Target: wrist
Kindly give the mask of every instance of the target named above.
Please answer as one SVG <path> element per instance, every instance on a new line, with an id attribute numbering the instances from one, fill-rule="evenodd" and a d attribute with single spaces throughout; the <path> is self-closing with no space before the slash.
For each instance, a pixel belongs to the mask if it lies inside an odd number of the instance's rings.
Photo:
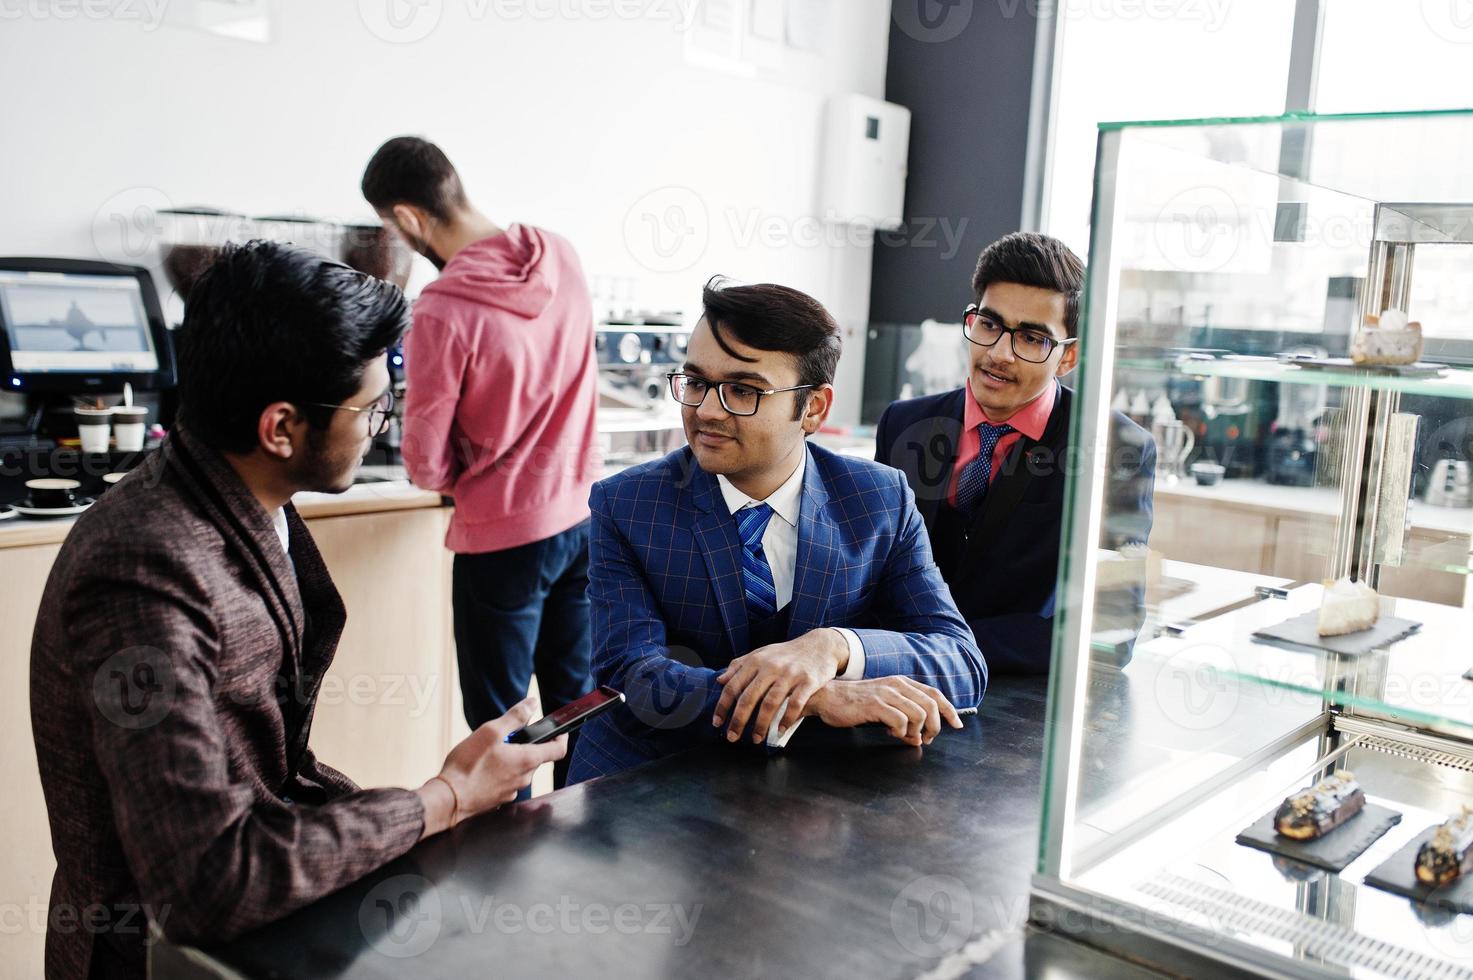
<path id="1" fill-rule="evenodd" d="M 850 657 L 850 649 L 848 640 L 842 631 L 833 627 L 825 627 L 823 631 L 827 634 L 830 645 L 830 652 L 835 664 L 834 676 L 839 676 L 847 669 Z"/>
<path id="2" fill-rule="evenodd" d="M 437 774 L 421 786 L 416 792 L 424 807 L 425 817 L 422 839 L 444 831 L 453 826 L 458 816 L 458 796 L 454 788 L 444 776 Z"/>
<path id="3" fill-rule="evenodd" d="M 828 698 L 830 688 L 834 682 L 830 681 L 826 683 L 815 692 L 805 703 L 799 718 L 815 717 L 820 715 Z"/>

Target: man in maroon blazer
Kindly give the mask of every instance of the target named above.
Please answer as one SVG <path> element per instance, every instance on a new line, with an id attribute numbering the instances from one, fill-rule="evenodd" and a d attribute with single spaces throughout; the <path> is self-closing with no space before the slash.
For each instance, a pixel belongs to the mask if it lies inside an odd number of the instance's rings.
<path id="1" fill-rule="evenodd" d="M 455 822 L 513 799 L 538 765 L 562 757 L 564 741 L 537 746 L 504 744 L 506 735 L 534 719 L 528 701 L 483 726 L 450 752 L 441 771 L 417 789 L 363 789 L 315 758 L 307 743 L 316 697 L 346 619 L 343 605 L 305 525 L 289 501 L 296 491 L 344 491 L 392 406 L 385 352 L 408 325 L 408 305 L 397 288 L 295 247 L 257 242 L 227 249 L 190 291 L 181 336 L 180 422 L 158 452 L 77 521 L 52 568 L 33 638 L 30 693 L 34 735 L 58 866 L 52 887 L 46 951 L 47 977 L 142 977 L 150 922 L 171 939 L 197 944 L 221 941 L 286 914 L 362 876 Z"/>

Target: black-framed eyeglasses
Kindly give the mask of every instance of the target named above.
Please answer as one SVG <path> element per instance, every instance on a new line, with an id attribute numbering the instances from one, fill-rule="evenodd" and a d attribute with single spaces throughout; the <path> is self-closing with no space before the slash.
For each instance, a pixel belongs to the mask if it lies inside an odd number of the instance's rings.
<path id="1" fill-rule="evenodd" d="M 713 388 L 717 391 L 719 401 L 725 411 L 736 416 L 750 416 L 757 413 L 761 397 L 786 392 L 810 389 L 818 386 L 810 384 L 784 388 L 760 389 L 741 382 L 714 382 L 681 373 L 669 373 L 668 378 L 672 397 L 679 403 L 687 407 L 699 407 Z"/>
<path id="2" fill-rule="evenodd" d="M 314 403 L 306 403 L 312 406 L 367 414 L 370 438 L 375 438 L 386 431 L 396 403 L 395 395 L 392 389 L 388 389 L 372 405 L 360 407 L 342 404 Z"/>
<path id="3" fill-rule="evenodd" d="M 975 303 L 966 308 L 962 321 L 964 334 L 970 342 L 979 346 L 992 347 L 1006 334 L 1010 336 L 1010 341 L 1014 355 L 1022 360 L 1034 363 L 1042 363 L 1048 360 L 1056 348 L 1065 348 L 1078 342 L 1078 337 L 1060 340 L 1040 331 L 1026 328 L 1009 328 L 980 310 Z"/>

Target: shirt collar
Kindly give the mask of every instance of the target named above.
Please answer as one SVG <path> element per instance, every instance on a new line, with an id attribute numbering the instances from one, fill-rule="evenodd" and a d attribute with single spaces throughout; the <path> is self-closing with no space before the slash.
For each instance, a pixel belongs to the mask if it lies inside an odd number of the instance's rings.
<path id="1" fill-rule="evenodd" d="M 280 541 L 284 552 L 290 556 L 290 537 L 289 526 L 285 508 L 281 507 L 276 509 L 272 516 L 273 526 Z"/>
<path id="2" fill-rule="evenodd" d="M 793 527 L 798 527 L 803 479 L 806 467 L 807 449 L 806 444 L 802 450 L 798 464 L 792 475 L 763 502 L 769 505 L 777 516 Z M 717 480 L 724 499 L 731 514 L 735 515 L 739 510 L 753 503 L 760 503 L 738 489 L 723 475 L 718 475 Z"/>
<path id="3" fill-rule="evenodd" d="M 1005 422 L 1028 438 L 1036 441 L 1042 438 L 1056 402 L 1059 384 L 1055 378 L 1048 389 L 1016 412 Z M 999 425 L 988 418 L 972 393 L 969 378 L 964 384 L 967 396 L 964 400 L 964 431 L 971 431 L 984 422 Z"/>

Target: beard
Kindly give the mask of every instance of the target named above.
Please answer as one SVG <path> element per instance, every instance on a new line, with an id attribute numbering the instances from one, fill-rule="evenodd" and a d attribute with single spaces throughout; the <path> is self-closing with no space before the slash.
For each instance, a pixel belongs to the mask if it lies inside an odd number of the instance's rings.
<path id="1" fill-rule="evenodd" d="M 437 271 L 443 271 L 447 261 L 439 255 L 427 241 L 414 237 L 407 236 L 410 245 L 416 252 L 430 261 Z"/>
<path id="2" fill-rule="evenodd" d="M 294 475 L 294 482 L 308 491 L 334 494 L 344 492 L 352 487 L 354 478 L 366 453 L 361 443 L 335 449 L 331 445 L 326 432 L 309 428 L 307 438 L 309 452 L 299 460 Z"/>

